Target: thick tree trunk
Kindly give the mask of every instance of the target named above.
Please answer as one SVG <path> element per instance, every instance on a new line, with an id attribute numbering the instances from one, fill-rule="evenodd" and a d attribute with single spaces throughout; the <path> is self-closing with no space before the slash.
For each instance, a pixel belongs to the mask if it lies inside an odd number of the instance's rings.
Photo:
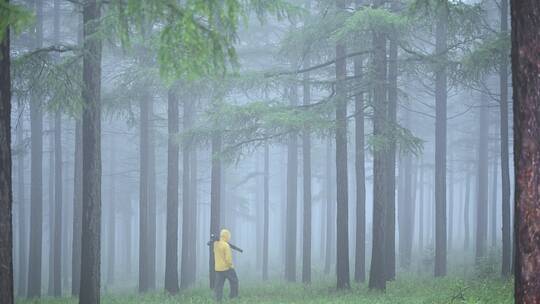
<path id="1" fill-rule="evenodd" d="M 533 0 L 511 0 L 512 30 L 512 68 L 514 103 L 514 158 L 516 186 L 515 191 L 515 238 L 516 246 L 515 269 L 515 303 L 540 303 L 540 242 L 538 241 L 540 233 L 540 168 L 540 122 L 538 118 L 540 114 L 540 76 L 540 60 L 538 56 L 540 52 L 540 32 L 532 29 L 538 29 L 540 14 L 540 2 Z"/>
<path id="2" fill-rule="evenodd" d="M 194 266 L 196 262 L 195 252 L 196 224 L 196 217 L 192 216 L 195 209 L 193 197 L 194 193 L 191 193 L 191 186 L 190 177 L 191 171 L 195 168 L 191 168 L 191 153 L 193 150 L 191 139 L 185 139 L 183 143 L 183 165 L 182 178 L 183 186 L 182 191 L 183 209 L 182 214 L 183 218 L 182 227 L 182 249 L 181 262 L 180 289 L 186 289 L 193 285 L 195 279 Z M 194 104 L 192 100 L 186 100 L 184 104 L 183 122 L 185 131 L 189 131 L 193 125 L 193 118 Z"/>
<path id="3" fill-rule="evenodd" d="M 356 232 L 355 269 L 354 278 L 355 282 L 364 282 L 366 274 L 365 264 L 366 240 L 366 200 L 365 171 L 365 158 L 364 109 L 364 97 L 362 84 L 363 76 L 363 58 L 357 56 L 354 61 L 354 76 L 356 79 L 358 88 L 355 94 L 355 155 L 356 195 Z M 357 8 L 359 5 L 357 0 L 357 2 Z"/>
<path id="4" fill-rule="evenodd" d="M 307 125 L 302 136 L 303 168 L 303 203 L 304 207 L 303 218 L 303 254 L 302 277 L 302 283 L 311 283 L 312 237 L 312 191 L 311 146 L 311 138 L 309 129 Z M 304 73 L 303 92 L 303 105 L 307 107 L 310 103 L 311 97 L 311 90 L 309 82 L 309 73 Z M 309 64 L 309 59 L 305 59 L 305 61 Z"/>
<path id="5" fill-rule="evenodd" d="M 385 271 L 387 280 L 395 280 L 396 272 L 396 202 L 395 194 L 396 192 L 396 138 L 392 131 L 397 123 L 397 97 L 398 63 L 397 58 L 398 52 L 397 37 L 391 37 L 389 45 L 388 80 L 388 106 L 386 136 L 389 141 L 389 146 L 386 152 L 387 154 L 386 174 L 387 184 L 386 204 L 385 235 Z M 393 9 L 397 2 L 393 1 L 391 5 Z"/>
<path id="6" fill-rule="evenodd" d="M 81 259 L 82 224 L 82 127 L 81 120 L 76 120 L 75 135 L 74 169 L 74 183 L 73 206 L 73 217 L 72 250 L 72 286 L 71 293 L 74 297 L 79 295 L 80 281 Z"/>
<path id="7" fill-rule="evenodd" d="M 478 146 L 477 185 L 476 224 L 476 248 L 475 255 L 477 262 L 482 258 L 487 257 L 488 219 L 488 166 L 488 147 L 489 125 L 489 112 L 487 96 L 483 95 L 481 97 L 481 105 L 479 108 L 479 139 Z"/>
<path id="8" fill-rule="evenodd" d="M 62 170 L 63 166 L 62 161 L 62 144 L 61 129 L 62 127 L 61 112 L 57 111 L 55 115 L 54 142 L 55 167 L 54 168 L 55 183 L 54 196 L 55 198 L 54 219 L 54 261 L 53 278 L 54 282 L 53 287 L 53 295 L 59 298 L 62 294 L 62 283 L 61 279 L 62 271 L 62 260 L 66 258 L 62 256 L 62 224 L 63 216 L 62 196 L 63 192 L 62 187 Z"/>
<path id="9" fill-rule="evenodd" d="M 24 105 L 20 105 L 20 112 L 21 118 L 18 122 L 17 131 L 17 146 L 18 150 L 17 161 L 18 195 L 17 195 L 19 207 L 18 218 L 19 226 L 18 224 L 19 242 L 19 263 L 18 289 L 17 293 L 19 297 L 25 297 L 26 293 L 28 268 L 27 269 L 28 247 L 28 240 L 27 205 L 25 197 L 25 182 L 24 165 L 25 157 L 24 134 L 24 119 L 22 119 L 24 111 Z"/>
<path id="10" fill-rule="evenodd" d="M 214 236 L 218 236 L 220 232 L 220 212 L 222 172 L 221 165 L 221 153 L 222 141 L 221 134 L 217 133 L 212 134 L 211 146 L 212 150 L 211 187 L 210 231 Z M 214 259 L 213 246 L 209 246 L 209 283 L 211 289 L 213 289 L 215 280 Z"/>
<path id="11" fill-rule="evenodd" d="M 287 148 L 287 201 L 285 247 L 285 279 L 290 282 L 296 282 L 296 263 L 297 241 L 297 194 L 298 172 L 298 134 L 294 133 L 290 135 Z M 290 89 L 290 105 L 294 107 L 298 105 L 298 93 L 296 85 L 293 84 Z"/>
<path id="12" fill-rule="evenodd" d="M 369 289 L 386 290 L 385 253 L 385 234 L 387 191 L 386 169 L 387 163 L 385 148 L 378 147 L 374 152 L 373 159 L 373 230 L 372 235 L 373 239 L 371 267 L 370 271 L 369 284 Z M 387 102 L 385 85 L 387 73 L 386 46 L 386 36 L 383 32 L 374 31 L 373 36 L 373 58 L 374 72 L 373 95 L 373 132 L 374 136 L 384 136 L 385 122 L 387 115 Z M 379 0 L 374 2 L 379 6 L 383 4 L 383 1 Z"/>
<path id="13" fill-rule="evenodd" d="M 14 303 L 13 260 L 12 208 L 12 181 L 11 170 L 12 166 L 11 151 L 11 89 L 10 66 L 10 32 L 8 27 L 3 34 L 3 39 L 0 43 L 0 270 L 0 298 L 2 303 L 9 304 Z M 9 0 L 5 3 L 9 4 Z"/>
<path id="14" fill-rule="evenodd" d="M 336 161 L 336 204 L 336 225 L 337 229 L 336 250 L 336 262 L 337 284 L 337 289 L 350 289 L 349 254 L 348 210 L 348 181 L 347 158 L 347 97 L 345 80 L 346 76 L 345 41 L 339 40 L 336 44 L 336 58 L 341 58 L 336 61 Z M 345 10 L 345 2 L 342 0 L 336 0 L 336 5 L 338 10 Z"/>
<path id="15" fill-rule="evenodd" d="M 435 90 L 436 116 L 435 135 L 436 139 L 435 146 L 435 266 L 434 273 L 435 277 L 445 276 L 447 271 L 447 230 L 446 211 L 447 207 L 446 200 L 446 174 L 447 134 L 447 71 L 446 64 L 444 61 L 441 66 L 437 67 L 435 75 Z M 436 29 L 436 53 L 442 57 L 442 60 L 445 60 L 447 49 L 447 42 L 448 10 L 447 3 L 441 3 L 438 7 L 438 15 Z"/>
<path id="16" fill-rule="evenodd" d="M 165 273 L 165 290 L 172 294 L 177 294 L 179 290 L 178 277 L 178 219 L 179 173 L 179 146 L 176 137 L 179 133 L 179 113 L 178 98 L 173 87 L 168 90 L 168 155 L 167 178 L 167 205 L 166 250 Z"/>
<path id="17" fill-rule="evenodd" d="M 41 293 L 42 262 L 43 208 L 43 187 L 42 183 L 43 163 L 43 121 L 41 105 L 38 97 L 34 91 L 31 97 L 30 107 L 31 141 L 31 199 L 30 222 L 30 233 L 28 279 L 28 298 L 40 297 Z M 37 9 L 36 16 L 37 20 L 36 25 L 36 48 L 42 47 L 43 38 L 43 4 L 41 0 L 36 2 Z"/>
<path id="18" fill-rule="evenodd" d="M 503 56 L 499 69 L 500 85 L 500 132 L 501 182 L 502 226 L 502 267 L 501 272 L 504 277 L 509 277 L 511 273 L 511 254 L 512 250 L 511 239 L 511 210 L 510 198 L 511 192 L 510 181 L 509 158 L 509 153 L 508 98 L 508 56 Z M 500 4 L 501 22 L 500 28 L 502 33 L 508 34 L 508 0 L 501 0 Z"/>
<path id="19" fill-rule="evenodd" d="M 80 297 L 80 304 L 100 304 L 100 283 L 101 275 L 100 271 L 101 251 L 101 139 L 101 72 L 102 42 L 100 37 L 96 33 L 99 27 L 99 21 L 101 17 L 101 8 L 97 0 L 90 0 L 85 3 L 83 10 L 84 30 L 83 77 L 84 82 L 82 97 L 84 107 L 82 119 L 82 145 L 83 155 L 82 178 L 83 188 L 82 229 Z"/>
<path id="20" fill-rule="evenodd" d="M 269 248 L 269 190 L 269 170 L 269 146 L 266 141 L 264 148 L 264 197 L 263 220 L 263 257 L 262 261 L 263 265 L 262 273 L 262 277 L 264 281 L 268 280 Z"/>

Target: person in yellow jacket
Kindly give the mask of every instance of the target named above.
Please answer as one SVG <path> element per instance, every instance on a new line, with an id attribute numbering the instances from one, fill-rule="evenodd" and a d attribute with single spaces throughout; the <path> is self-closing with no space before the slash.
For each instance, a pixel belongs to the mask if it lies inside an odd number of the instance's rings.
<path id="1" fill-rule="evenodd" d="M 222 302 L 224 284 L 226 279 L 229 281 L 230 289 L 230 298 L 234 298 L 238 296 L 238 290 L 239 284 L 237 275 L 233 266 L 231 249 L 229 243 L 228 243 L 231 237 L 231 233 L 226 229 L 222 229 L 220 233 L 220 240 L 215 242 L 213 246 L 215 267 L 215 295 L 217 302 Z"/>

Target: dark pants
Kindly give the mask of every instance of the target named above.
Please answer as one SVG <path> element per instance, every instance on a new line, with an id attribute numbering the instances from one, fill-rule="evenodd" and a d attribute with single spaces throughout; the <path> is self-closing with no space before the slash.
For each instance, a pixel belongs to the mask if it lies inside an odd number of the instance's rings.
<path id="1" fill-rule="evenodd" d="M 223 291 L 224 285 L 226 278 L 229 282 L 230 288 L 230 299 L 234 298 L 238 296 L 238 288 L 239 284 L 238 282 L 238 278 L 234 269 L 230 269 L 226 271 L 215 271 L 215 295 L 217 302 L 221 302 L 223 295 Z"/>

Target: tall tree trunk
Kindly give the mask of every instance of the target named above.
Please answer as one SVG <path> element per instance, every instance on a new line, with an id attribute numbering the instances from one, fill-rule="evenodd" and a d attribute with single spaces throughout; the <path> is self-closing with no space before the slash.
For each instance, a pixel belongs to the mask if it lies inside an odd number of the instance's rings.
<path id="1" fill-rule="evenodd" d="M 13 259 L 12 203 L 12 181 L 11 170 L 12 166 L 11 151 L 11 89 L 10 66 L 10 32 L 8 27 L 2 34 L 3 38 L 0 42 L 0 270 L 0 298 L 3 304 L 14 304 Z M 9 5 L 9 0 L 5 1 Z"/>
<path id="2" fill-rule="evenodd" d="M 32 93 L 30 105 L 31 143 L 31 199 L 30 222 L 30 243 L 29 250 L 28 287 L 27 289 L 29 298 L 40 297 L 41 293 L 42 254 L 43 204 L 43 187 L 42 182 L 43 160 L 43 121 L 41 103 L 35 91 Z M 43 42 L 43 1 L 37 1 L 36 4 L 36 48 L 42 47 Z"/>
<path id="3" fill-rule="evenodd" d="M 498 162 L 496 157 L 494 157 L 492 169 L 492 189 L 491 187 L 492 192 L 491 201 L 492 201 L 490 211 L 490 234 L 491 244 L 492 248 L 496 248 L 497 244 L 497 205 L 498 183 Z"/>
<path id="4" fill-rule="evenodd" d="M 100 283 L 101 275 L 100 271 L 101 251 L 101 139 L 101 74 L 102 42 L 100 36 L 96 34 L 98 30 L 101 16 L 101 8 L 97 0 L 88 0 L 83 7 L 84 35 L 83 72 L 83 91 L 82 98 L 83 102 L 82 131 L 83 164 L 82 171 L 83 192 L 82 225 L 82 244 L 80 292 L 80 304 L 100 304 Z"/>
<path id="5" fill-rule="evenodd" d="M 193 244 L 197 244 L 197 229 L 198 225 L 197 218 L 197 207 L 198 201 L 197 197 L 198 181 L 198 168 L 197 163 L 198 159 L 197 152 L 197 148 L 198 147 L 194 146 L 191 151 L 190 155 L 191 159 L 190 174 L 190 201 L 191 205 L 190 212 L 191 212 L 190 216 L 191 224 L 190 222 L 191 229 L 190 233 L 192 237 L 191 242 Z M 190 280 L 192 285 L 196 282 L 196 278 L 197 254 L 197 246 L 189 246 L 191 258 L 192 256 L 192 261 L 190 265 Z M 192 104 L 192 126 L 195 119 L 195 111 Z"/>
<path id="6" fill-rule="evenodd" d="M 418 247 L 420 256 L 422 256 L 424 249 L 424 223 L 425 219 L 424 202 L 424 187 L 425 189 L 424 180 L 424 174 L 425 170 L 424 166 L 423 157 L 418 170 L 420 171 L 418 184 L 419 190 L 419 198 L 418 203 L 419 207 L 418 216 Z"/>
<path id="7" fill-rule="evenodd" d="M 23 117 L 24 109 L 22 102 L 19 106 L 21 119 L 19 119 L 17 129 L 17 146 L 18 150 L 17 161 L 18 195 L 17 195 L 19 207 L 18 217 L 19 247 L 18 289 L 17 293 L 19 297 L 26 297 L 26 291 L 27 278 L 28 239 L 27 206 L 25 197 L 25 184 L 24 163 L 25 159 L 24 128 L 24 121 Z"/>
<path id="8" fill-rule="evenodd" d="M 540 182 L 540 122 L 538 118 L 540 114 L 540 93 L 538 89 L 540 85 L 540 61 L 538 55 L 540 51 L 540 32 L 536 30 L 540 16 L 540 2 L 533 0 L 525 0 L 519 1 L 511 0 L 512 30 L 512 78 L 514 97 L 514 159 L 516 184 L 515 191 L 515 240 L 516 244 L 515 269 L 515 303 L 540 303 L 540 264 L 538 263 L 540 255 L 540 243 L 538 239 L 540 232 L 540 190 L 538 186 Z"/>
<path id="9" fill-rule="evenodd" d="M 503 56 L 499 67 L 500 85 L 500 130 L 501 184 L 502 198 L 501 196 L 502 212 L 502 268 L 501 272 L 504 277 L 509 277 L 511 273 L 511 254 L 512 250 L 511 239 L 511 209 L 510 198 L 511 192 L 510 181 L 509 158 L 509 153 L 508 98 L 508 56 Z M 500 24 L 501 33 L 508 34 L 508 0 L 501 0 L 500 4 L 501 14 L 501 26 Z"/>
<path id="10" fill-rule="evenodd" d="M 285 251 L 286 255 L 285 260 L 285 279 L 290 282 L 296 281 L 296 262 L 297 240 L 297 193 L 298 171 L 298 133 L 294 133 L 289 136 L 287 151 L 287 185 L 286 230 L 285 239 L 286 237 Z M 298 93 L 296 84 L 293 84 L 290 88 L 290 105 L 294 107 L 298 105 Z"/>
<path id="11" fill-rule="evenodd" d="M 369 289 L 386 290 L 385 253 L 385 226 L 387 198 L 387 191 L 386 168 L 387 162 L 385 148 L 379 147 L 374 151 L 373 160 L 373 226 L 372 239 L 373 237 L 371 268 L 370 270 L 369 285 Z M 377 31 L 373 31 L 373 59 L 374 71 L 373 94 L 373 135 L 379 137 L 384 136 L 384 132 L 387 115 L 387 100 L 385 84 L 387 73 L 386 46 L 386 36 L 383 32 Z M 374 2 L 377 7 L 383 5 L 384 1 L 378 0 Z"/>
<path id="12" fill-rule="evenodd" d="M 455 206 L 454 197 L 454 171 L 453 162 L 448 162 L 447 166 L 449 173 L 447 185 L 448 189 L 448 216 L 447 220 L 448 224 L 448 250 L 452 250 L 453 235 L 454 229 L 454 210 Z"/>
<path id="13" fill-rule="evenodd" d="M 268 280 L 268 265 L 269 261 L 268 257 L 269 253 L 269 189 L 269 154 L 269 147 L 268 142 L 265 142 L 264 151 L 264 199 L 263 222 L 263 266 L 262 277 L 264 281 Z"/>
<path id="14" fill-rule="evenodd" d="M 48 241 L 49 248 L 48 257 L 48 286 L 47 295 L 51 297 L 53 296 L 54 286 L 54 259 L 55 253 L 54 238 L 55 216 L 55 201 L 54 197 L 55 195 L 54 191 L 55 183 L 55 157 L 54 148 L 55 150 L 54 141 L 54 117 L 51 113 L 49 116 L 49 125 L 48 134 L 49 139 L 48 152 L 49 156 L 48 179 L 48 218 L 49 222 L 48 229 L 49 236 Z"/>
<path id="15" fill-rule="evenodd" d="M 74 168 L 74 181 L 73 204 L 73 211 L 72 256 L 72 288 L 71 292 L 72 296 L 79 296 L 80 281 L 81 259 L 82 224 L 82 124 L 80 119 L 76 119 L 75 136 Z"/>
<path id="16" fill-rule="evenodd" d="M 190 174 L 193 168 L 190 168 L 191 160 L 191 153 L 193 149 L 191 139 L 185 139 L 183 143 L 183 169 L 182 174 L 183 188 L 182 192 L 183 208 L 182 214 L 183 218 L 182 227 L 182 249 L 181 264 L 180 289 L 185 289 L 191 286 L 194 282 L 194 270 L 193 265 L 196 261 L 194 255 L 196 254 L 194 245 L 195 243 L 196 234 L 195 225 L 195 218 L 193 218 L 193 211 L 194 209 L 192 197 L 195 193 L 191 193 Z M 184 104 L 184 111 L 183 115 L 184 131 L 189 131 L 193 125 L 193 118 L 194 104 L 192 100 L 186 100 Z"/>
<path id="17" fill-rule="evenodd" d="M 488 221 L 487 223 L 488 215 L 488 148 L 489 124 L 489 112 L 487 97 L 482 93 L 481 100 L 481 105 L 479 108 L 479 142 L 477 171 L 477 185 L 476 224 L 476 252 L 475 256 L 478 262 L 479 259 L 486 257 L 487 253 Z"/>
<path id="18" fill-rule="evenodd" d="M 177 294 L 179 290 L 178 277 L 178 213 L 179 177 L 179 146 L 175 137 L 179 135 L 179 113 L 178 98 L 174 88 L 170 88 L 168 92 L 168 155 L 167 178 L 167 223 L 166 232 L 167 236 L 166 241 L 165 281 L 165 290 L 171 294 Z"/>
<path id="19" fill-rule="evenodd" d="M 307 125 L 302 137 L 303 167 L 303 203 L 304 207 L 303 218 L 303 254 L 302 277 L 302 283 L 311 283 L 312 237 L 312 180 L 311 157 L 311 139 L 309 127 Z M 304 73 L 303 90 L 303 105 L 307 107 L 310 103 L 311 97 L 311 89 L 309 81 L 309 73 Z M 310 61 L 308 57 L 305 61 L 309 64 Z"/>
<path id="20" fill-rule="evenodd" d="M 218 236 L 220 232 L 220 212 L 222 172 L 221 163 L 221 157 L 222 141 L 221 134 L 216 132 L 212 135 L 211 146 L 212 150 L 211 177 L 211 198 L 210 221 L 210 233 L 215 236 Z M 213 246 L 209 246 L 209 283 L 211 289 L 214 289 L 215 275 Z"/>
<path id="21" fill-rule="evenodd" d="M 354 278 L 355 282 L 364 282 L 366 274 L 365 264 L 366 240 L 366 197 L 365 174 L 365 158 L 364 109 L 364 97 L 362 84 L 363 78 L 363 57 L 356 57 L 354 61 L 354 76 L 356 79 L 358 88 L 355 94 L 355 155 L 356 195 L 356 232 L 355 269 Z M 357 8 L 359 8 L 361 1 L 357 1 Z"/>
<path id="22" fill-rule="evenodd" d="M 447 46 L 448 7 L 446 2 L 442 3 L 437 6 L 436 43 L 436 54 L 442 57 L 442 64 L 437 67 L 435 74 L 435 90 L 436 116 L 435 135 L 436 139 L 435 148 L 435 230 L 435 266 L 434 273 L 435 277 L 445 276 L 447 271 L 447 233 L 446 210 L 447 206 L 446 201 L 446 181 L 447 127 L 447 77 L 446 58 Z"/>
<path id="23" fill-rule="evenodd" d="M 464 208 L 464 248 L 465 250 L 469 249 L 471 236 L 470 238 L 470 208 L 471 210 L 470 201 L 470 195 L 471 197 L 470 191 L 471 185 L 470 187 L 471 179 L 471 173 L 467 172 L 465 189 Z"/>
<path id="24" fill-rule="evenodd" d="M 326 188 L 325 192 L 326 196 L 326 233 L 325 256 L 325 260 L 324 273 L 329 274 L 332 266 L 332 262 L 334 262 L 333 253 L 333 245 L 335 238 L 335 225 L 333 224 L 335 220 L 334 195 L 334 187 L 332 162 L 332 143 L 329 138 L 326 145 L 326 162 L 325 174 Z"/>
<path id="25" fill-rule="evenodd" d="M 389 146 L 386 152 L 387 154 L 386 174 L 387 182 L 386 206 L 385 233 L 385 263 L 386 269 L 385 271 L 387 280 L 395 280 L 396 272 L 396 200 L 395 196 L 396 190 L 396 139 L 393 130 L 397 123 L 397 97 L 398 63 L 397 59 L 398 53 L 397 37 L 393 34 L 389 42 L 388 82 L 388 106 L 386 136 L 389 141 Z M 398 1 L 394 0 L 391 4 L 393 11 Z"/>
<path id="26" fill-rule="evenodd" d="M 148 194 L 148 229 L 147 233 L 148 251 L 148 272 L 147 274 L 148 290 L 155 290 L 156 278 L 156 250 L 157 246 L 156 233 L 157 206 L 156 201 L 156 161 L 155 152 L 156 148 L 155 141 L 154 118 L 154 100 L 152 96 L 149 100 L 149 111 L 148 134 Z"/>
<path id="27" fill-rule="evenodd" d="M 140 100 L 140 168 L 139 191 L 139 283 L 138 288 L 141 293 L 147 292 L 151 289 L 149 280 L 150 276 L 150 258 L 149 254 L 150 250 L 149 243 L 149 193 L 149 147 L 150 149 L 149 136 L 150 97 L 148 91 Z"/>
<path id="28" fill-rule="evenodd" d="M 107 239 L 108 247 L 107 270 L 107 284 L 110 288 L 114 284 L 115 280 L 115 273 L 116 265 L 115 267 L 116 244 L 116 171 L 115 173 L 116 165 L 115 140 L 114 135 L 111 135 L 110 146 L 110 183 L 109 204 L 108 229 Z"/>
<path id="29" fill-rule="evenodd" d="M 339 39 L 336 44 L 336 84 L 336 178 L 337 192 L 336 200 L 336 225 L 337 229 L 336 248 L 336 262 L 337 284 L 337 289 L 350 289 L 349 254 L 348 210 L 348 181 L 347 158 L 347 97 L 345 80 L 346 76 L 345 42 Z M 336 6 L 338 10 L 345 10 L 345 2 L 342 0 L 336 0 Z"/>
<path id="30" fill-rule="evenodd" d="M 62 221 L 63 217 L 62 194 L 63 194 L 62 187 L 62 170 L 63 166 L 62 161 L 62 146 L 61 129 L 62 127 L 61 112 L 58 110 L 55 114 L 54 142 L 55 146 L 54 150 L 55 160 L 54 174 L 55 178 L 55 188 L 54 192 L 55 194 L 54 235 L 54 261 L 53 278 L 54 282 L 53 287 L 53 295 L 59 298 L 62 294 L 62 283 L 61 279 L 62 269 L 62 260 L 66 258 L 62 256 Z"/>

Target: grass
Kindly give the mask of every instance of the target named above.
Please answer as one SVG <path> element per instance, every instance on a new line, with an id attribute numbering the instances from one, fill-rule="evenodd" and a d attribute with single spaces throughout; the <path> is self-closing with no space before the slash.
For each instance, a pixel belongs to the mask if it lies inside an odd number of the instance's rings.
<path id="1" fill-rule="evenodd" d="M 493 304 L 504 303 L 513 303 L 512 293 L 513 291 L 512 282 L 498 279 L 478 279 L 465 281 L 457 278 L 445 278 L 441 279 L 410 277 L 405 277 L 389 284 L 386 293 L 369 291 L 364 285 L 354 287 L 349 291 L 336 291 L 332 282 L 319 282 L 307 287 L 301 284 L 270 283 L 266 284 L 259 283 L 255 284 L 241 282 L 240 289 L 240 295 L 239 299 L 223 301 L 230 304 L 283 303 L 333 303 L 337 304 L 354 303 L 358 304 L 369 303 L 377 304 L 396 303 L 406 304 L 411 303 L 449 303 L 464 303 L 468 304 L 477 303 Z M 210 290 L 203 288 L 197 288 L 176 296 L 170 296 L 162 292 L 140 296 L 135 294 L 123 295 L 103 295 L 102 304 L 126 304 L 130 303 L 153 304 L 165 304 L 188 303 L 193 304 L 214 303 Z M 77 303 L 76 299 L 66 298 L 62 299 L 45 299 L 32 301 L 26 300 L 17 301 L 18 304 L 31 304 L 35 303 L 54 304 L 73 304 Z M 227 289 L 225 295 L 229 294 Z"/>

